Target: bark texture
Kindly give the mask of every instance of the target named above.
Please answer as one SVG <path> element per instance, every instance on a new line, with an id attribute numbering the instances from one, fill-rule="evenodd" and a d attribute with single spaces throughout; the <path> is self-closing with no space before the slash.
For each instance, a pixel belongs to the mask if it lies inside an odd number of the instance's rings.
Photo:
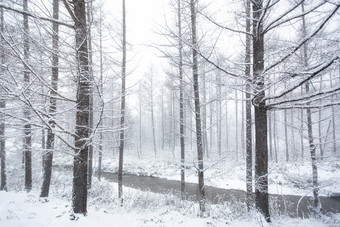
<path id="1" fill-rule="evenodd" d="M 202 134 L 201 126 L 200 103 L 199 93 L 198 72 L 198 63 L 197 42 L 196 19 L 197 14 L 196 11 L 196 5 L 198 1 L 190 0 L 191 19 L 192 39 L 192 57 L 193 63 L 192 67 L 193 73 L 193 84 L 194 96 L 195 112 L 196 134 L 197 151 L 198 163 L 198 185 L 199 205 L 202 217 L 205 214 L 206 208 L 205 187 L 204 184 L 204 174 L 203 157 Z"/>
<path id="2" fill-rule="evenodd" d="M 184 116 L 184 88 L 183 67 L 183 49 L 182 36 L 181 9 L 181 0 L 178 0 L 178 34 L 179 40 L 178 38 L 179 49 L 178 47 L 179 55 L 179 69 L 180 91 L 180 136 L 181 158 L 181 197 L 183 201 L 185 198 L 185 137 Z"/>
<path id="3" fill-rule="evenodd" d="M 123 30 L 122 51 L 123 54 L 122 59 L 122 74 L 121 79 L 122 77 L 121 97 L 120 128 L 120 132 L 119 159 L 118 180 L 118 196 L 121 200 L 122 203 L 122 196 L 123 190 L 122 190 L 123 160 L 125 136 L 124 131 L 125 133 L 125 99 L 126 91 L 125 93 L 126 67 L 126 25 L 125 4 L 125 0 L 122 1 L 123 13 L 123 24 L 122 22 Z"/>
<path id="4" fill-rule="evenodd" d="M 89 142 L 89 111 L 90 91 L 91 91 L 89 82 L 90 80 L 88 55 L 87 38 L 86 13 L 85 4 L 85 0 L 74 0 L 73 2 L 75 21 L 77 61 L 78 67 L 78 86 L 77 101 L 76 124 L 76 134 L 75 145 L 76 149 L 74 158 L 73 181 L 73 189 L 72 200 L 74 213 L 78 213 L 87 214 L 87 170 Z"/>
<path id="5" fill-rule="evenodd" d="M 253 3 L 253 43 L 253 72 L 255 84 L 256 94 L 253 100 L 255 117 L 255 203 L 256 207 L 264 216 L 267 222 L 270 222 L 268 189 L 268 165 L 267 122 L 267 109 L 263 100 L 265 96 L 264 87 L 264 75 L 262 74 L 264 67 L 264 48 L 263 25 L 261 19 L 263 8 L 261 0 L 255 0 Z"/>
<path id="6" fill-rule="evenodd" d="M 251 102 L 250 97 L 251 89 L 250 82 L 247 82 L 246 87 L 246 180 L 247 202 L 247 208 L 249 212 L 252 203 L 252 125 Z M 245 76 L 251 80 L 250 76 L 251 52 L 251 36 L 246 34 L 246 49 L 245 64 L 246 64 L 245 71 Z M 251 11 L 250 4 L 250 0 L 246 0 L 246 33 L 250 33 L 251 28 L 250 21 Z"/>
<path id="7" fill-rule="evenodd" d="M 59 27 L 58 23 L 54 22 L 53 21 L 52 26 L 53 33 L 52 34 L 52 47 L 53 51 L 52 56 L 52 69 L 51 84 L 52 90 L 50 91 L 49 114 L 51 119 L 49 122 L 50 127 L 48 130 L 47 135 L 46 148 L 43 152 L 43 180 L 40 197 L 48 197 L 51 179 L 52 171 L 53 153 L 54 149 L 55 135 L 53 130 L 55 126 L 54 116 L 57 109 L 57 97 L 58 85 L 59 63 L 58 51 L 59 35 Z M 59 0 L 53 0 L 53 19 L 58 21 L 59 17 Z"/>
<path id="8" fill-rule="evenodd" d="M 6 148 L 5 127 L 6 129 L 5 121 L 5 117 L 2 113 L 0 116 L 0 148 L 1 168 L 1 179 L 0 190 L 3 191 L 7 191 L 7 185 L 6 164 Z M 2 88 L 0 88 L 0 109 L 4 110 L 6 107 L 6 102 Z M 0 16 L 0 30 L 2 34 L 4 31 L 4 11 L 2 7 L 0 10 L 1 15 Z M 1 50 L 0 56 L 1 64 L 4 65 L 5 59 L 5 55 L 3 45 L 3 40 L 1 37 L 1 47 L 0 52 Z M 1 77 L 5 76 L 4 75 L 4 72 L 1 68 Z"/>
<path id="9" fill-rule="evenodd" d="M 25 190 L 29 192 L 32 188 L 32 163 L 31 136 L 32 128 L 31 130 L 30 117 L 31 113 L 30 108 L 26 107 L 23 114 L 26 119 L 26 123 L 24 125 L 24 139 L 23 143 L 24 153 L 25 177 Z M 29 29 L 28 16 L 24 14 L 23 16 L 24 24 L 24 32 L 23 36 L 24 42 L 24 61 L 27 62 L 29 61 Z M 29 70 L 26 64 L 24 64 L 24 82 L 26 89 L 26 93 L 25 95 L 29 96 L 30 76 Z M 28 5 L 27 0 L 23 0 L 23 9 L 24 11 L 28 11 Z"/>

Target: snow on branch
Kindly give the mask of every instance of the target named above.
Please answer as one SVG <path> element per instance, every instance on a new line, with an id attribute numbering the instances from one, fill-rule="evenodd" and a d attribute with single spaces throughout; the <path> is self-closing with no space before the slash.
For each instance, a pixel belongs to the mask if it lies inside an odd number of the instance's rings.
<path id="1" fill-rule="evenodd" d="M 303 0 L 302 0 L 293 7 L 284 13 L 274 20 L 268 25 L 264 28 L 263 33 L 264 34 L 273 29 L 281 25 L 289 22 L 293 20 L 306 15 L 314 11 L 326 3 L 326 1 L 322 2 L 311 9 L 305 12 L 280 21 L 282 19 L 293 11 L 305 1 Z"/>
<path id="2" fill-rule="evenodd" d="M 339 60 L 339 56 L 336 56 L 330 61 L 317 67 L 314 72 L 309 72 L 310 75 L 308 77 L 301 81 L 296 85 L 288 89 L 281 93 L 282 94 L 270 96 L 264 99 L 264 101 L 281 98 L 282 97 L 287 94 L 298 88 L 302 85 L 316 76 L 321 73 L 334 63 L 335 61 Z M 292 77 L 298 76 L 300 74 L 294 74 Z"/>
<path id="3" fill-rule="evenodd" d="M 65 7 L 69 13 L 75 23 L 78 23 L 79 21 L 79 20 L 75 15 L 71 8 L 71 7 L 68 2 L 69 1 L 63 0 L 62 0 L 65 6 Z"/>
<path id="4" fill-rule="evenodd" d="M 265 69 L 264 69 L 263 73 L 265 73 L 267 72 L 278 65 L 283 62 L 291 56 L 297 51 L 308 41 L 322 30 L 326 23 L 333 17 L 340 7 L 340 3 L 339 5 L 338 3 L 332 12 L 321 24 L 314 32 L 302 40 L 299 44 L 295 46 L 291 52 L 286 55 L 270 66 Z"/>
<path id="5" fill-rule="evenodd" d="M 313 102 L 318 101 L 322 99 L 323 100 L 328 97 L 332 96 L 338 92 L 340 91 L 340 87 L 336 87 L 336 88 L 329 89 L 324 91 L 322 91 L 315 93 L 306 95 L 301 97 L 289 99 L 274 103 L 267 104 L 266 107 L 269 109 L 273 108 L 278 109 L 276 108 L 281 108 L 280 105 L 290 103 L 294 103 L 307 100 L 307 102 Z M 326 105 L 331 104 L 337 105 L 337 103 L 329 103 Z M 315 97 L 317 98 L 314 100 L 310 100 Z M 297 104 L 297 106 L 301 106 L 301 104 Z M 293 104 L 294 108 L 296 107 Z"/>
<path id="6" fill-rule="evenodd" d="M 17 13 L 24 15 L 26 15 L 32 18 L 33 18 L 45 21 L 56 23 L 60 25 L 68 27 L 74 29 L 74 26 L 65 22 L 60 21 L 52 18 L 38 16 L 26 11 L 13 8 L 5 5 L 6 4 L 0 3 L 0 8 L 1 8 Z"/>

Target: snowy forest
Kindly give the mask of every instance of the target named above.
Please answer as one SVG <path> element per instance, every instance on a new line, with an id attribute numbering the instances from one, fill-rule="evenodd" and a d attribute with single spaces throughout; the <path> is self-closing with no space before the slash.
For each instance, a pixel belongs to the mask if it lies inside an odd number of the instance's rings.
<path id="1" fill-rule="evenodd" d="M 214 226 L 340 226 L 340 4 L 339 0 L 67 0 L 0 0 L 0 147 L 1 169 L 0 200 L 0 226 Z"/>

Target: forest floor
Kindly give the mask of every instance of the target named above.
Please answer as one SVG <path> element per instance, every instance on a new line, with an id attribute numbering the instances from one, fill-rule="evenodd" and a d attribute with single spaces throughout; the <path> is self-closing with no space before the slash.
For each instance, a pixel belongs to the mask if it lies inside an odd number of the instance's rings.
<path id="1" fill-rule="evenodd" d="M 234 201 L 221 204 L 208 204 L 206 217 L 202 218 L 198 217 L 199 211 L 197 202 L 191 201 L 181 201 L 179 197 L 172 194 L 161 194 L 124 187 L 124 205 L 120 206 L 117 196 L 117 184 L 104 179 L 100 181 L 94 176 L 92 186 L 89 191 L 87 216 L 79 215 L 73 217 L 71 208 L 72 174 L 68 171 L 55 170 L 53 174 L 49 199 L 39 199 L 39 191 L 41 184 L 41 165 L 35 165 L 33 171 L 33 189 L 30 193 L 23 192 L 23 170 L 16 165 L 8 166 L 8 182 L 9 192 L 0 192 L 0 226 L 12 227 L 23 226 L 27 227 L 64 226 L 79 226 L 83 227 L 94 226 L 227 226 L 340 226 L 340 214 L 328 214 L 315 217 L 293 218 L 271 211 L 272 223 L 268 225 L 257 211 L 246 212 L 244 203 Z M 271 165 L 269 177 L 271 193 L 282 194 L 310 195 L 311 187 L 309 162 L 304 164 L 291 164 Z M 241 162 L 231 162 L 221 159 L 211 159 L 205 161 L 206 175 L 206 184 L 216 187 L 245 190 L 245 165 Z M 162 159 L 139 159 L 126 155 L 124 169 L 125 173 L 132 173 L 137 175 L 154 176 L 175 180 L 179 180 L 179 163 L 168 158 Z M 322 195 L 331 195 L 339 192 L 340 165 L 336 161 L 319 164 L 319 173 Z M 107 157 L 104 161 L 103 170 L 113 172 L 117 171 L 117 159 Z M 196 183 L 195 162 L 187 162 L 187 181 Z M 71 164 L 70 157 L 65 161 L 65 155 L 61 157 L 56 156 L 55 164 L 66 165 Z"/>
<path id="2" fill-rule="evenodd" d="M 182 201 L 177 197 L 170 194 L 166 195 L 142 191 L 130 188 L 124 187 L 124 205 L 121 207 L 117 195 L 117 184 L 109 182 L 103 179 L 99 182 L 95 177 L 93 181 L 93 187 L 89 190 L 88 205 L 88 212 L 87 216 L 79 215 L 72 215 L 71 200 L 71 182 L 72 178 L 64 172 L 59 172 L 55 171 L 50 195 L 48 199 L 43 199 L 39 198 L 39 190 L 36 186 L 30 193 L 14 191 L 8 192 L 0 192 L 0 226 L 13 227 L 37 227 L 58 226 L 62 227 L 71 226 L 88 227 L 99 226 L 103 227 L 120 226 L 224 226 L 283 226 L 340 226 L 340 214 L 331 214 L 305 218 L 292 218 L 285 216 L 272 214 L 272 224 L 267 224 L 261 215 L 255 211 L 249 213 L 245 212 L 245 205 L 235 202 L 216 205 L 208 204 L 207 208 L 208 212 L 205 218 L 198 217 L 199 212 L 197 203 L 190 201 Z"/>

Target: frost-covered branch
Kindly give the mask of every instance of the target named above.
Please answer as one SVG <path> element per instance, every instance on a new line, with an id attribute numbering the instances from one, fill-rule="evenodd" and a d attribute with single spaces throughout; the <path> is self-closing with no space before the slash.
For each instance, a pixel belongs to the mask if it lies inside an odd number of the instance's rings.
<path id="1" fill-rule="evenodd" d="M 16 9 L 8 6 L 2 3 L 0 3 L 0 8 L 1 8 L 17 13 L 28 16 L 32 18 L 33 18 L 45 21 L 57 23 L 57 24 L 68 27 L 74 29 L 74 26 L 65 22 L 60 21 L 52 18 L 44 17 L 33 14 L 33 13 L 22 10 Z"/>
<path id="2" fill-rule="evenodd" d="M 330 66 L 336 61 L 339 60 L 339 56 L 336 56 L 330 61 L 316 68 L 314 72 L 310 72 L 310 74 L 308 77 L 301 81 L 296 85 L 288 89 L 281 93 L 282 94 L 270 96 L 264 99 L 264 101 L 280 98 L 296 89 L 319 74 L 320 73 L 327 69 Z M 292 77 L 298 76 L 300 74 L 296 74 Z"/>
<path id="3" fill-rule="evenodd" d="M 326 23 L 333 17 L 340 7 L 340 3 L 339 5 L 336 5 L 336 6 L 332 12 L 319 26 L 314 32 L 305 38 L 293 48 L 293 50 L 283 57 L 273 64 L 263 70 L 263 74 L 267 72 L 278 65 L 283 62 L 295 53 L 306 43 L 323 29 Z"/>

